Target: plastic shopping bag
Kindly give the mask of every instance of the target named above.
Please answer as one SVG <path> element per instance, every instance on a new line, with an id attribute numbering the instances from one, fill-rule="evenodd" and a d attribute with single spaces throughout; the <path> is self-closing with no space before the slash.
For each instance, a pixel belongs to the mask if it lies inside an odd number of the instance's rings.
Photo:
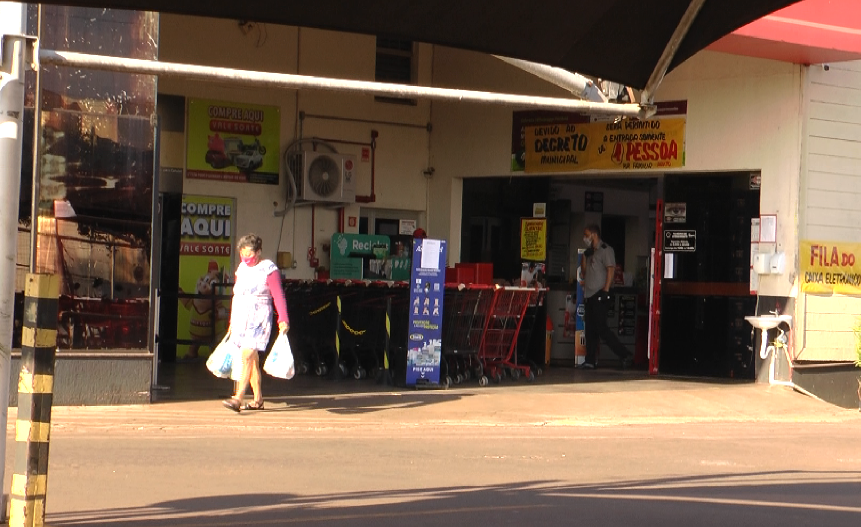
<path id="1" fill-rule="evenodd" d="M 285 379 L 292 379 L 295 374 L 295 366 L 290 344 L 286 333 L 280 333 L 273 345 L 263 366 L 263 370 L 274 377 Z"/>
<path id="2" fill-rule="evenodd" d="M 207 367 L 216 377 L 225 378 L 229 378 L 233 369 L 233 363 L 239 352 L 238 347 L 230 342 L 227 335 L 209 356 L 206 362 Z"/>

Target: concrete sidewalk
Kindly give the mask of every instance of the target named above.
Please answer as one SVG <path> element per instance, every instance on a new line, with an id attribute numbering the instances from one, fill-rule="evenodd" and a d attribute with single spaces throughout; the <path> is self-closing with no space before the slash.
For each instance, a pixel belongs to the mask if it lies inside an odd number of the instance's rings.
<path id="1" fill-rule="evenodd" d="M 647 377 L 640 372 L 557 370 L 532 383 L 506 381 L 484 388 L 470 384 L 443 390 L 394 389 L 366 381 L 335 382 L 303 378 L 281 382 L 280 390 L 269 390 L 264 411 L 246 411 L 238 415 L 222 407 L 219 400 L 228 394 L 232 384 L 222 380 L 220 393 L 203 394 L 202 400 L 166 401 L 149 405 L 98 407 L 55 407 L 52 420 L 54 431 L 98 429 L 117 431 L 156 428 L 163 431 L 187 432 L 199 428 L 232 428 L 270 430 L 290 430 L 319 428 L 375 431 L 396 428 L 472 426 L 479 427 L 507 426 L 526 427 L 597 427 L 646 424 L 714 423 L 729 422 L 819 423 L 861 420 L 861 413 L 836 407 L 785 387 L 748 383 L 722 383 Z M 14 426 L 14 409 L 10 409 L 10 424 Z"/>

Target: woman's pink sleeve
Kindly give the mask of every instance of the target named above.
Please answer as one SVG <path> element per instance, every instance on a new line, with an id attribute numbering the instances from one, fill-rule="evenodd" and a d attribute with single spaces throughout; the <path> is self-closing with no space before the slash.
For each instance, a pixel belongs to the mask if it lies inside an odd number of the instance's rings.
<path id="1" fill-rule="evenodd" d="M 289 324 L 289 318 L 287 310 L 286 302 L 283 290 L 281 286 L 281 279 L 280 272 L 276 270 L 271 273 L 267 276 L 267 284 L 272 295 L 274 303 L 278 316 L 278 323 L 285 322 Z"/>

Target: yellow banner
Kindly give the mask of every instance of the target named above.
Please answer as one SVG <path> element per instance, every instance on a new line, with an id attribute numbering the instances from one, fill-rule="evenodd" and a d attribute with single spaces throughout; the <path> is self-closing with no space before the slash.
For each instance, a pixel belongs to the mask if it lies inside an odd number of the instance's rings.
<path id="1" fill-rule="evenodd" d="M 528 173 L 565 172 L 588 170 L 636 170 L 683 167 L 685 162 L 685 139 L 686 119 L 683 115 L 642 120 L 626 119 L 616 122 L 600 122 L 538 125 L 526 126 L 524 130 L 525 164 L 524 171 Z"/>
<path id="2" fill-rule="evenodd" d="M 190 99 L 188 107 L 187 160 L 187 177 L 191 179 L 268 184 L 277 185 L 279 181 L 280 161 L 280 109 L 276 107 L 198 99 Z"/>
<path id="3" fill-rule="evenodd" d="M 228 321 L 230 300 L 213 299 L 212 294 L 221 295 L 227 291 L 215 284 L 232 281 L 234 272 L 232 261 L 236 213 L 235 200 L 231 198 L 205 196 L 183 195 L 181 206 L 179 278 L 179 301 L 177 319 L 177 339 L 192 343 L 176 345 L 177 357 L 181 359 L 191 359 L 208 355 L 210 350 L 221 338 L 226 331 Z"/>
<path id="4" fill-rule="evenodd" d="M 806 293 L 827 294 L 861 295 L 861 243 L 808 241 L 800 241 L 800 268 L 802 291 Z"/>
<path id="5" fill-rule="evenodd" d="M 529 261 L 545 261 L 546 255 L 547 220 L 544 218 L 521 218 L 521 259 Z"/>

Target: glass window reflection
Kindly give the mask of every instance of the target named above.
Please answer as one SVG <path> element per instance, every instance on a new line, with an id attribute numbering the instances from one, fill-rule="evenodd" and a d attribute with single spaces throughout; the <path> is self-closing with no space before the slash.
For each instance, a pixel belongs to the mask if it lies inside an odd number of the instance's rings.
<path id="1" fill-rule="evenodd" d="M 140 349 L 148 348 L 154 149 L 155 77 L 47 66 L 41 70 L 41 142 L 39 146 L 39 185 L 36 222 L 30 221 L 31 163 L 22 163 L 22 185 L 19 220 L 19 246 L 27 238 L 31 225 L 37 228 L 35 272 L 56 274 L 62 276 L 58 344 L 59 350 Z M 53 6 L 43 6 L 41 18 L 41 47 L 123 57 L 156 59 L 158 13 Z M 29 250 L 19 250 L 19 269 L 29 265 Z M 30 116 L 35 98 L 34 81 L 27 84 Z M 32 141 L 25 141 L 23 160 L 32 159 Z"/>

